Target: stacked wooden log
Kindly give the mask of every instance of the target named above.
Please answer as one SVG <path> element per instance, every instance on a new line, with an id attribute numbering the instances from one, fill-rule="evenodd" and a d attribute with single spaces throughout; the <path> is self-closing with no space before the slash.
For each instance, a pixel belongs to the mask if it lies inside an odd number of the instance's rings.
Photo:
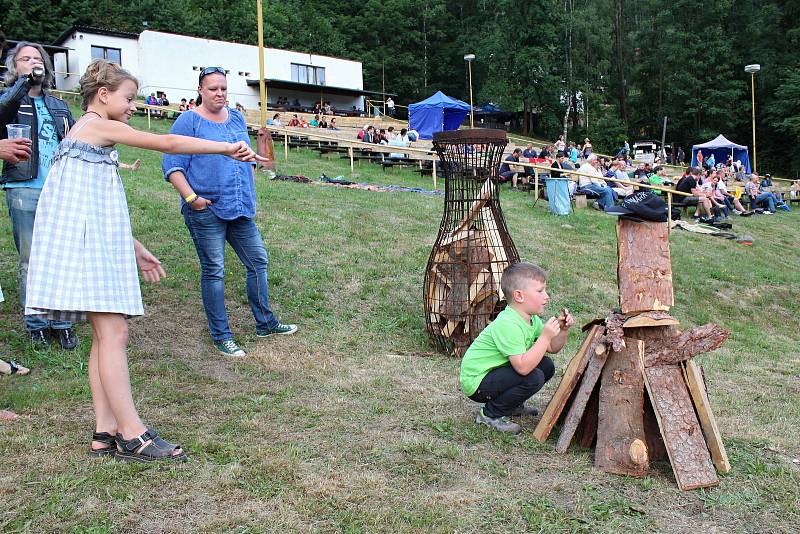
<path id="1" fill-rule="evenodd" d="M 731 469 L 712 411 L 701 367 L 690 359 L 695 355 L 714 350 L 723 344 L 730 333 L 715 325 L 709 324 L 683 332 L 678 329 L 678 321 L 667 312 L 674 302 L 666 223 L 635 222 L 622 219 L 617 225 L 620 310 L 611 312 L 606 318 L 593 321 L 584 327 L 587 337 L 566 368 L 560 384 L 533 433 L 538 440 L 545 441 L 558 421 L 564 421 L 555 449 L 563 454 L 574 440 L 584 447 L 595 446 L 595 465 L 603 471 L 632 476 L 645 476 L 652 461 L 669 459 L 679 488 L 685 490 L 718 485 L 717 471 L 724 473 Z"/>
<path id="2" fill-rule="evenodd" d="M 491 179 L 487 179 L 467 214 L 446 237 L 437 241 L 429 267 L 425 292 L 426 300 L 426 310 L 429 315 L 428 327 L 431 334 L 448 340 L 454 355 L 461 357 L 475 338 L 502 309 L 504 302 L 500 285 L 501 275 L 511 262 L 498 223 L 497 203 L 490 202 L 494 186 Z"/>

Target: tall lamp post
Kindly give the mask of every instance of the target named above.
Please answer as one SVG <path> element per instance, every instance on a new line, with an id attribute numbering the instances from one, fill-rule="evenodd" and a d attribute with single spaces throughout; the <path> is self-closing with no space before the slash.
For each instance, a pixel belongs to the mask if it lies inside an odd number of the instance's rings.
<path id="1" fill-rule="evenodd" d="M 469 82 L 470 106 L 470 128 L 474 128 L 473 103 L 472 75 L 471 69 L 471 65 L 474 60 L 476 56 L 473 54 L 464 54 L 464 60 L 468 62 Z"/>
<path id="2" fill-rule="evenodd" d="M 752 107 L 752 124 L 753 146 L 753 173 L 757 172 L 757 162 L 756 139 L 755 110 L 755 87 L 754 82 L 755 74 L 760 71 L 760 64 L 749 64 L 744 67 L 745 72 L 751 74 L 751 85 Z"/>

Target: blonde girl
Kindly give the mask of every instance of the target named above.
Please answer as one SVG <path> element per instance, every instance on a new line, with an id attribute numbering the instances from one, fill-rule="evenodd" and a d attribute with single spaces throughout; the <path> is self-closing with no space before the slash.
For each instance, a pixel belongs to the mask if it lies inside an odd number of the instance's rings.
<path id="1" fill-rule="evenodd" d="M 88 372 L 96 424 L 89 453 L 97 456 L 114 454 L 118 459 L 143 462 L 162 460 L 183 461 L 187 456 L 179 446 L 166 441 L 142 422 L 133 403 L 126 354 L 128 329 L 126 318 L 144 314 L 136 265 L 146 281 L 157 282 L 166 274 L 157 258 L 132 236 L 126 197 L 118 171 L 119 157 L 114 145 L 120 144 L 167 153 L 223 154 L 242 161 L 260 160 L 245 142 L 234 143 L 214 142 L 177 135 L 157 135 L 132 129 L 127 123 L 134 112 L 138 84 L 135 78 L 116 64 L 96 59 L 89 66 L 80 81 L 84 114 L 58 148 L 55 161 L 41 195 L 34 228 L 25 312 L 75 320 L 88 320 L 93 330 Z"/>

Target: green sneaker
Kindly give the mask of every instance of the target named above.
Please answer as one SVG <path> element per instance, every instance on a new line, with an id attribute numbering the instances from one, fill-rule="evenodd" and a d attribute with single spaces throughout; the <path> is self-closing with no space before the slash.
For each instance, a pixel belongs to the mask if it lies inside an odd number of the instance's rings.
<path id="1" fill-rule="evenodd" d="M 501 432 L 517 434 L 521 432 L 521 426 L 511 421 L 507 416 L 496 418 L 492 418 L 485 415 L 482 408 L 475 419 L 477 423 L 486 425 L 496 430 Z"/>
<path id="2" fill-rule="evenodd" d="M 246 352 L 242 349 L 231 339 L 215 343 L 214 345 L 217 350 L 224 355 L 228 356 L 237 357 L 246 357 Z"/>
<path id="3" fill-rule="evenodd" d="M 257 337 L 267 337 L 273 335 L 289 335 L 295 333 L 298 329 L 297 325 L 291 324 L 286 324 L 278 323 L 277 325 L 271 328 L 267 329 L 257 329 L 256 332 Z"/>

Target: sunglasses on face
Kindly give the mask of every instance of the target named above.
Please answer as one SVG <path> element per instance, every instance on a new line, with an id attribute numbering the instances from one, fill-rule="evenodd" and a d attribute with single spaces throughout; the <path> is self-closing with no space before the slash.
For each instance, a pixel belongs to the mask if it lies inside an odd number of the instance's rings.
<path id="1" fill-rule="evenodd" d="M 198 82 L 200 83 L 205 76 L 216 73 L 226 76 L 226 70 L 220 67 L 207 67 L 202 69 L 200 73 Z"/>

